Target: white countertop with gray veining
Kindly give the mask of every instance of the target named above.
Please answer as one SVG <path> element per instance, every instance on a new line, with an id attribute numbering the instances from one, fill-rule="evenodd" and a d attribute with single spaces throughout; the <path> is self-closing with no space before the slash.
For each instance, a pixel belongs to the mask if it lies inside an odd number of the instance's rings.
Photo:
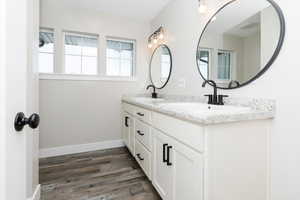
<path id="1" fill-rule="evenodd" d="M 214 124 L 236 122 L 254 120 L 260 120 L 271 119 L 275 117 L 276 110 L 275 105 L 275 101 L 266 99 L 234 98 L 228 98 L 225 102 L 225 106 L 208 105 L 206 98 L 201 97 L 189 96 L 169 95 L 165 95 L 160 99 L 152 99 L 143 95 L 124 95 L 122 98 L 122 102 L 123 102 L 137 106 L 173 117 L 188 121 L 202 125 L 209 125 Z"/>

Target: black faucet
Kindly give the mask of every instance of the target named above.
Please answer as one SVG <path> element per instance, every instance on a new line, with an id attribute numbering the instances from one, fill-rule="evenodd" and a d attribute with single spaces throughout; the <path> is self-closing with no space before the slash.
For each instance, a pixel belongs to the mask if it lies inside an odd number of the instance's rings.
<path id="1" fill-rule="evenodd" d="M 148 90 L 149 88 L 153 88 L 152 97 L 153 98 L 157 98 L 157 96 L 156 89 L 154 85 L 148 85 L 146 89 Z"/>
<path id="2" fill-rule="evenodd" d="M 208 104 L 219 105 L 224 105 L 224 100 L 223 102 L 224 97 L 228 97 L 228 95 L 218 95 L 217 92 L 217 85 L 215 81 L 211 80 L 205 80 L 202 85 L 202 87 L 205 87 L 207 83 L 209 83 L 213 86 L 214 90 L 214 91 L 213 95 L 209 94 L 210 95 L 204 95 L 208 97 L 209 97 Z"/>

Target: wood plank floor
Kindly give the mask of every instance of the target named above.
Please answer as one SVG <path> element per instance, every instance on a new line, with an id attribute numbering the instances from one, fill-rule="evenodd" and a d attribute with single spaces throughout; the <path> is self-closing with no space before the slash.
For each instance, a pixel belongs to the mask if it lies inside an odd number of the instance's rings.
<path id="1" fill-rule="evenodd" d="M 137 163 L 126 148 L 118 148 L 114 149 L 77 154 L 48 158 L 40 159 L 40 182 L 42 187 L 41 196 L 41 200 L 161 200 L 161 199 Z"/>

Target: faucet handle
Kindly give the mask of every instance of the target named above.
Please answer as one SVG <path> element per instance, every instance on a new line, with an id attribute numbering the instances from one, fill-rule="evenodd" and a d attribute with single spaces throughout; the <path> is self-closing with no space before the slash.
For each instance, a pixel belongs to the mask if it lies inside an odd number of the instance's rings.
<path id="1" fill-rule="evenodd" d="M 224 98 L 226 97 L 230 97 L 227 95 L 218 95 L 218 104 L 220 105 L 224 105 Z"/>
<path id="2" fill-rule="evenodd" d="M 213 102 L 213 95 L 212 94 L 208 94 L 203 96 L 208 97 L 208 104 L 212 104 Z"/>

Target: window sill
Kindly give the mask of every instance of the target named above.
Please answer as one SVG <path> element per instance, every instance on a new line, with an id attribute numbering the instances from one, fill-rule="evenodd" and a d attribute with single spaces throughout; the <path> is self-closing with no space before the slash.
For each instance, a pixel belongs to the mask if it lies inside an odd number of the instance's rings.
<path id="1" fill-rule="evenodd" d="M 91 75 L 85 75 L 67 74 L 58 74 L 44 73 L 40 73 L 39 75 L 39 79 L 42 80 L 67 80 L 74 81 L 72 80 L 81 81 L 109 81 L 134 82 L 138 80 L 134 77 L 129 77 L 109 76 Z"/>

